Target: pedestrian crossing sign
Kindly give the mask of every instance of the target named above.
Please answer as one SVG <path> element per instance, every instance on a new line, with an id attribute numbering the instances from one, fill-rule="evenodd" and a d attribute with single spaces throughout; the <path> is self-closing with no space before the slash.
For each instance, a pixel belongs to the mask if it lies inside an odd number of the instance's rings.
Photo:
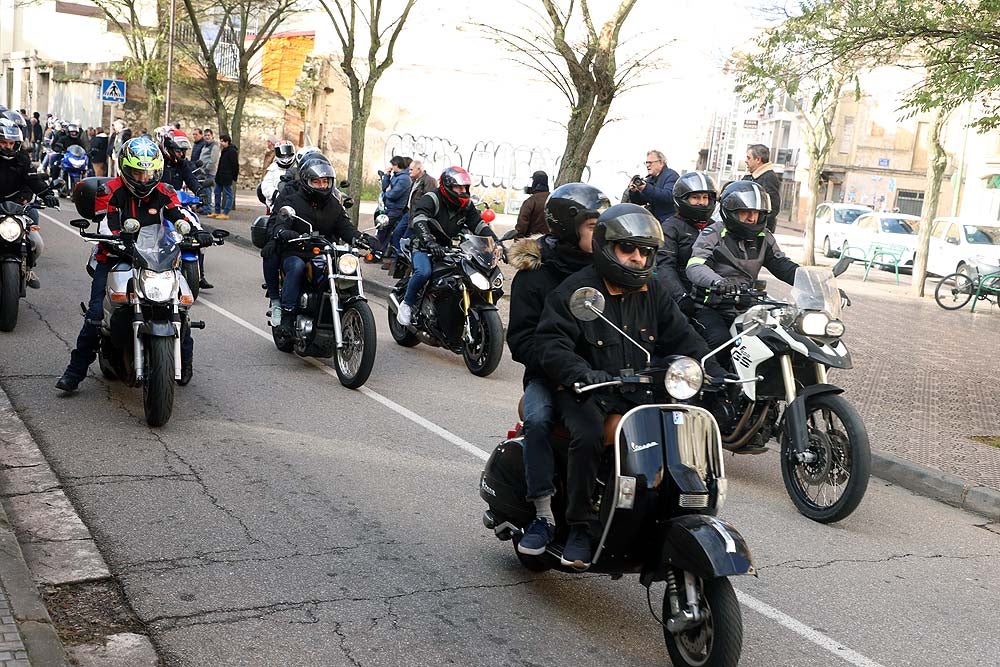
<path id="1" fill-rule="evenodd" d="M 122 80 L 110 79 L 103 79 L 101 89 L 101 98 L 103 102 L 124 104 L 126 100 L 126 82 Z"/>

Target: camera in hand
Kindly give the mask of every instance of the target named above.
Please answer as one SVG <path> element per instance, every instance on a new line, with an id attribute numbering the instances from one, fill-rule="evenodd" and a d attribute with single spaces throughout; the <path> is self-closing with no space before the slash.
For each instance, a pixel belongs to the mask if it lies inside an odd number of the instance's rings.
<path id="1" fill-rule="evenodd" d="M 637 187 L 641 186 L 644 183 L 644 179 L 638 175 L 634 175 L 631 180 L 631 185 Z"/>

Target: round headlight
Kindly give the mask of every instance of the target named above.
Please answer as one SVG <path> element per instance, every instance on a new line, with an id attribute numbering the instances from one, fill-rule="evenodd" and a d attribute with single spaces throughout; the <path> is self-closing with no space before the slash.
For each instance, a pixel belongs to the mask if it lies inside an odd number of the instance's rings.
<path id="1" fill-rule="evenodd" d="M 388 215 L 384 214 L 379 214 L 375 219 L 376 224 L 381 226 L 386 224 L 390 221 Z"/>
<path id="2" fill-rule="evenodd" d="M 176 228 L 179 233 L 183 235 L 188 235 L 191 231 L 191 224 L 186 220 L 179 220 L 176 224 Z"/>
<path id="3" fill-rule="evenodd" d="M 801 332 L 808 336 L 825 336 L 830 319 L 825 313 L 819 312 L 808 313 L 801 317 L 798 327 Z"/>
<path id="4" fill-rule="evenodd" d="M 469 277 L 473 285 L 478 289 L 482 291 L 490 290 L 490 283 L 486 276 L 479 272 L 471 272 Z"/>
<path id="5" fill-rule="evenodd" d="M 129 218 L 124 221 L 122 227 L 123 231 L 128 233 L 133 234 L 138 232 L 140 228 L 140 224 L 138 220 L 134 218 Z"/>
<path id="6" fill-rule="evenodd" d="M 23 229 L 20 223 L 11 218 L 5 218 L 0 224 L 0 238 L 8 242 L 14 242 L 20 238 Z"/>
<path id="7" fill-rule="evenodd" d="M 845 331 L 845 326 L 841 320 L 832 320 L 827 323 L 825 330 L 826 337 L 842 337 Z"/>
<path id="8" fill-rule="evenodd" d="M 681 357 L 669 365 L 665 378 L 665 387 L 670 396 L 679 400 L 686 400 L 696 395 L 701 389 L 704 378 L 704 373 L 699 363 L 694 359 L 687 357 Z"/>
<path id="9" fill-rule="evenodd" d="M 338 260 L 338 269 L 341 274 L 352 274 L 356 272 L 359 264 L 358 259 L 352 254 L 347 254 L 345 253 L 340 256 Z"/>
<path id="10" fill-rule="evenodd" d="M 152 271 L 147 269 L 142 271 L 140 284 L 142 291 L 146 298 L 152 301 L 160 303 L 170 301 L 173 297 L 177 290 L 176 275 L 174 271 L 158 272 Z"/>

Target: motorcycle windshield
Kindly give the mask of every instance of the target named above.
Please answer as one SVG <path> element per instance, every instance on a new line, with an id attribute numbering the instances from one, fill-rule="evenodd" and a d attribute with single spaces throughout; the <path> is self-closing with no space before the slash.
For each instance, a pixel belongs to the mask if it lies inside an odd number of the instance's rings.
<path id="1" fill-rule="evenodd" d="M 159 272 L 171 270 L 175 266 L 180 253 L 179 243 L 182 238 L 173 228 L 165 224 L 141 226 L 135 241 L 135 250 L 142 260 L 144 267 L 152 271 Z"/>
<path id="2" fill-rule="evenodd" d="M 67 154 L 74 158 L 81 159 L 85 157 L 85 153 L 84 149 L 80 146 L 74 144 L 67 149 Z"/>
<path id="3" fill-rule="evenodd" d="M 470 235 L 465 238 L 460 245 L 460 249 L 472 260 L 480 266 L 486 269 L 491 269 L 497 264 L 496 249 L 496 243 L 492 237 Z"/>
<path id="4" fill-rule="evenodd" d="M 841 314 L 841 296 L 831 269 L 812 267 L 799 267 L 796 271 L 791 296 L 797 308 L 803 311 L 825 311 L 831 319 L 839 319 Z"/>

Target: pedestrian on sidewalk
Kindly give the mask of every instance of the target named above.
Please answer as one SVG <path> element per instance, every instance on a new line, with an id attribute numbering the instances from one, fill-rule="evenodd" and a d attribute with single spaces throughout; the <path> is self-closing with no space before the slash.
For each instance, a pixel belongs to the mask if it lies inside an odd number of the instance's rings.
<path id="1" fill-rule="evenodd" d="M 771 212 L 765 216 L 766 229 L 774 233 L 776 226 L 776 219 L 780 209 L 780 179 L 775 171 L 774 166 L 770 161 L 770 151 L 767 146 L 760 144 L 755 144 L 748 147 L 746 156 L 747 168 L 749 172 L 742 180 L 749 180 L 760 184 L 769 196 L 771 204 Z"/>
<path id="2" fill-rule="evenodd" d="M 106 170 L 108 154 L 108 135 L 100 126 L 91 140 L 90 157 L 95 176 L 102 177 L 108 175 Z"/>
<path id="3" fill-rule="evenodd" d="M 203 132 L 203 136 L 204 144 L 199 156 L 203 164 L 202 168 L 205 174 L 214 181 L 217 172 L 221 154 L 221 148 L 219 144 L 215 139 L 213 130 L 207 127 Z M 210 186 L 205 188 L 201 196 L 202 204 L 202 209 L 207 212 L 211 212 L 213 208 L 213 187 Z"/>
<path id="4" fill-rule="evenodd" d="M 532 176 L 532 183 L 526 190 L 530 196 L 521 204 L 515 229 L 515 238 L 521 238 L 548 233 L 548 226 L 546 220 L 545 205 L 549 195 L 549 183 L 547 174 L 543 171 L 535 171 Z"/>
<path id="5" fill-rule="evenodd" d="M 233 188 L 239 174 L 238 147 L 232 144 L 232 140 L 229 134 L 222 134 L 219 138 L 221 151 L 218 168 L 215 178 L 216 182 L 215 189 L 215 212 L 207 217 L 219 219 L 228 219 L 234 203 L 234 192 Z"/>

